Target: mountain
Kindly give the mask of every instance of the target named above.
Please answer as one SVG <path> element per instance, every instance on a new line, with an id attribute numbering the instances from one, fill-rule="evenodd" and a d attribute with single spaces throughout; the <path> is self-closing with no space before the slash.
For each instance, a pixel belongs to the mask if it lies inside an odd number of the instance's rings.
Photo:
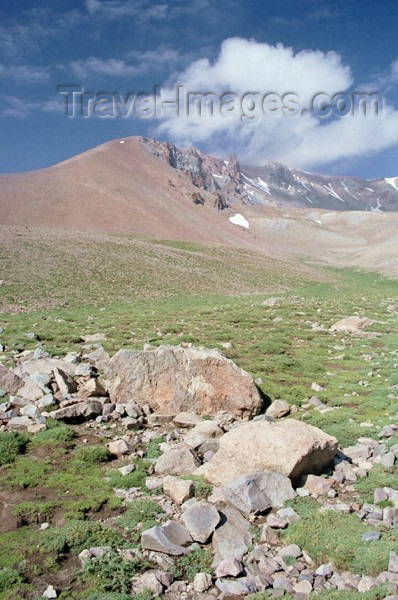
<path id="1" fill-rule="evenodd" d="M 356 266 L 397 276 L 398 219 L 398 179 L 365 181 L 350 177 L 326 177 L 289 169 L 276 163 L 269 163 L 263 168 L 241 167 L 237 159 L 223 160 L 206 155 L 195 149 L 180 149 L 169 143 L 137 137 L 131 137 L 106 143 L 47 169 L 29 173 L 0 176 L 0 225 L 7 227 L 43 228 L 100 234 L 121 234 L 136 238 L 156 240 L 180 240 L 245 249 L 262 254 L 269 261 L 322 261 L 335 266 Z"/>
<path id="2" fill-rule="evenodd" d="M 193 148 L 181 149 L 170 143 L 149 139 L 143 139 L 143 143 L 157 156 L 167 161 L 170 166 L 190 174 L 193 184 L 202 189 L 218 194 L 220 198 L 220 206 L 229 204 L 239 198 L 243 204 L 249 204 L 269 206 L 292 206 L 306 208 L 320 208 L 330 210 L 398 211 L 398 177 L 370 180 L 347 176 L 325 176 L 292 169 L 278 162 L 268 162 L 262 167 L 241 167 L 235 157 L 227 161 L 210 157 Z"/>

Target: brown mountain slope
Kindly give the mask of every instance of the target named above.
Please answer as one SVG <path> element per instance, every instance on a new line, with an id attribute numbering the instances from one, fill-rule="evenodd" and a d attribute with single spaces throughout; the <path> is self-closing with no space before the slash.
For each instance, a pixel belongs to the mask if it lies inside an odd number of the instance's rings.
<path id="1" fill-rule="evenodd" d="M 184 239 L 240 245 L 247 237 L 246 233 L 233 225 L 212 206 L 213 199 L 210 194 L 204 205 L 194 204 L 193 195 L 198 192 L 183 173 L 177 171 L 145 150 L 138 137 L 109 142 L 50 168 L 31 173 L 0 176 L 0 225 L 10 225 L 58 228 L 85 231 L 128 232 L 168 239 Z"/>
<path id="2" fill-rule="evenodd" d="M 232 189 L 228 208 L 220 199 L 216 192 L 197 187 L 189 173 L 177 169 L 148 150 L 148 146 L 141 138 L 134 137 L 109 142 L 50 168 L 31 173 L 0 176 L 0 225 L 35 227 L 87 232 L 126 233 L 145 238 L 184 240 L 251 249 L 281 260 L 308 258 L 339 266 L 358 266 L 398 276 L 398 213 L 333 211 L 247 204 Z M 241 214 L 248 222 L 249 229 L 231 223 L 229 219 L 237 213 Z"/>

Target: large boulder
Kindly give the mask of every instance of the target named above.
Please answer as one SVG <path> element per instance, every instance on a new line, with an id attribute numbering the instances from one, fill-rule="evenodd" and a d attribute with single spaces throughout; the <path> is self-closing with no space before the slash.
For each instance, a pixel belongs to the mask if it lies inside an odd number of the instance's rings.
<path id="1" fill-rule="evenodd" d="M 246 423 L 229 431 L 221 437 L 219 449 L 206 468 L 205 476 L 207 480 L 214 484 L 219 485 L 241 475 L 257 472 L 272 471 L 281 473 L 289 477 L 293 481 L 297 480 L 301 475 L 321 472 L 324 467 L 328 465 L 336 454 L 338 442 L 335 438 L 312 426 L 293 419 L 287 419 L 274 423 L 263 421 Z"/>
<path id="2" fill-rule="evenodd" d="M 156 413 L 167 414 L 176 414 L 182 411 L 189 411 L 199 415 L 213 415 L 222 410 L 240 417 L 258 414 L 262 407 L 262 399 L 251 376 L 217 351 L 188 345 L 174 346 L 162 346 L 155 350 L 142 351 L 122 350 L 113 356 L 106 371 L 107 376 L 112 382 L 110 389 L 111 400 L 116 403 L 126 403 L 133 400 L 142 406 L 148 404 Z"/>

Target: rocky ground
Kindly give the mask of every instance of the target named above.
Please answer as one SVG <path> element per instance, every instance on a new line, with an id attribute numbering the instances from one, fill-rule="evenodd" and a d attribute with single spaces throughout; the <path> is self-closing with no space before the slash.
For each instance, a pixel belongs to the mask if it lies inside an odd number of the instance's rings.
<path id="1" fill-rule="evenodd" d="M 80 509 L 79 519 L 57 521 L 55 496 L 34 516 L 34 502 L 19 511 L 18 526 L 36 523 L 40 533 L 39 552 L 50 553 L 62 572 L 62 563 L 74 562 L 74 577 L 96 591 L 86 598 L 198 598 L 204 599 L 251 596 L 259 599 L 285 596 L 300 599 L 315 594 L 325 597 L 334 590 L 374 594 L 368 598 L 398 598 L 398 486 L 375 486 L 371 503 L 359 500 L 355 483 L 366 480 L 378 466 L 393 469 L 398 451 L 396 423 L 379 428 L 376 436 L 363 435 L 351 447 L 339 447 L 337 439 L 302 421 L 303 414 L 311 408 L 321 413 L 330 410 L 315 394 L 321 395 L 324 387 L 313 381 L 311 398 L 299 408 L 280 399 L 270 403 L 248 374 L 218 352 L 188 345 L 148 347 L 141 351 L 119 351 L 112 358 L 102 346 L 103 333 L 85 337 L 86 350 L 52 358 L 38 343 L 36 349 L 14 352 L 14 368 L 0 367 L 0 387 L 4 400 L 0 407 L 2 459 L 5 481 L 12 482 L 14 463 L 20 453 L 24 459 L 44 441 L 44 447 L 54 449 L 59 441 L 65 453 L 76 434 L 83 437 L 82 444 L 73 450 L 76 476 L 80 468 L 111 461 L 113 474 L 104 474 L 121 516 L 103 514 L 101 520 L 87 520 L 94 507 Z M 1 571 L 3 594 L 20 582 L 20 597 L 79 598 L 72 579 L 51 571 L 30 579 L 14 565 Z M 351 316 L 332 325 L 330 331 L 362 337 L 372 320 Z M 346 517 L 347 531 L 336 531 L 336 547 L 327 538 L 322 549 L 322 531 L 316 530 L 320 518 L 343 528 Z M 3 530 L 13 529 L 7 504 L 13 500 L 10 493 L 3 507 Z M 305 541 L 308 534 L 320 543 L 313 556 Z M 21 475 L 40 478 L 26 462 Z M 342 556 L 348 551 L 353 569 L 342 567 Z M 20 489 L 34 487 L 39 482 L 19 482 Z M 356 546 L 365 564 L 358 565 L 355 560 Z M 271 307 L 278 302 L 271 298 L 266 302 Z M 112 507 L 111 496 L 102 503 Z M 371 553 L 378 559 L 366 562 Z"/>
<path id="2" fill-rule="evenodd" d="M 133 597 L 144 600 L 156 597 L 198 599 L 253 597 L 260 600 L 276 596 L 349 600 L 379 600 L 397 595 L 398 491 L 396 472 L 398 402 L 397 398 L 398 304 L 396 281 L 350 271 L 329 274 L 332 283 L 302 284 L 291 291 L 271 296 L 178 296 L 174 298 L 105 303 L 57 308 L 3 315 L 0 322 L 0 599 L 122 600 Z M 70 297 L 84 297 L 83 284 Z"/>

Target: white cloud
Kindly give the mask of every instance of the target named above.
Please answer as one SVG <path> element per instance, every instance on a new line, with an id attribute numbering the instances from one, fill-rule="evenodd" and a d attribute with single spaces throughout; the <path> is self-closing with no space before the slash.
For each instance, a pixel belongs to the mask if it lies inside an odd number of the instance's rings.
<path id="1" fill-rule="evenodd" d="M 35 67 L 30 65 L 14 65 L 6 66 L 0 63 L 0 78 L 11 79 L 18 82 L 27 83 L 44 83 L 49 81 L 49 74 L 47 69 L 39 67 Z"/>
<path id="2" fill-rule="evenodd" d="M 8 96 L 6 95 L 1 98 L 0 113 L 1 116 L 20 118 L 25 118 L 37 111 L 49 113 L 65 113 L 65 102 L 58 97 L 51 98 L 47 100 L 35 102 L 27 100 L 14 96 Z"/>
<path id="3" fill-rule="evenodd" d="M 85 2 L 88 13 L 93 16 L 101 16 L 110 19 L 116 19 L 134 16 L 143 19 L 162 19 L 166 17 L 168 8 L 168 4 L 156 4 L 143 0 L 87 0 Z"/>
<path id="4" fill-rule="evenodd" d="M 102 59 L 94 57 L 91 57 L 82 61 L 75 61 L 70 64 L 73 71 L 78 77 L 85 78 L 95 75 L 110 76 L 133 76 L 140 72 L 138 67 L 127 64 L 124 60 L 116 59 Z"/>
<path id="5" fill-rule="evenodd" d="M 154 71 L 158 72 L 167 69 L 180 67 L 186 64 L 190 58 L 189 54 L 184 55 L 174 48 L 161 47 L 157 49 L 146 51 L 132 51 L 126 56 L 134 62 L 134 64 L 130 64 L 123 59 L 118 59 L 114 58 L 106 59 L 91 57 L 85 60 L 71 62 L 71 68 L 75 75 L 83 79 L 95 76 L 128 77 L 143 74 L 150 74 Z"/>
<path id="6" fill-rule="evenodd" d="M 398 112 L 391 107 L 385 106 L 384 117 L 356 116 L 348 115 L 334 119 L 320 120 L 308 112 L 304 115 L 263 117 L 255 124 L 246 124 L 239 116 L 189 117 L 170 115 L 154 131 L 155 135 L 166 135 L 178 144 L 186 145 L 200 143 L 207 151 L 218 154 L 238 154 L 243 162 L 261 164 L 270 159 L 279 160 L 297 168 L 308 168 L 333 162 L 344 157 L 354 157 L 376 150 L 381 150 L 398 143 Z M 191 63 L 184 71 L 175 74 L 168 84 L 165 94 L 174 97 L 176 86 L 181 85 L 188 92 L 212 92 L 219 95 L 232 91 L 240 96 L 248 92 L 258 92 L 262 95 L 271 91 L 282 95 L 290 91 L 298 96 L 302 108 L 310 108 L 313 96 L 323 91 L 330 96 L 349 90 L 353 83 L 353 76 L 350 67 L 343 64 L 341 56 L 335 52 L 324 53 L 316 50 L 304 50 L 297 53 L 281 44 L 275 46 L 239 38 L 224 40 L 217 58 L 213 63 L 205 58 Z M 398 62 L 392 65 L 391 74 L 398 73 Z"/>

